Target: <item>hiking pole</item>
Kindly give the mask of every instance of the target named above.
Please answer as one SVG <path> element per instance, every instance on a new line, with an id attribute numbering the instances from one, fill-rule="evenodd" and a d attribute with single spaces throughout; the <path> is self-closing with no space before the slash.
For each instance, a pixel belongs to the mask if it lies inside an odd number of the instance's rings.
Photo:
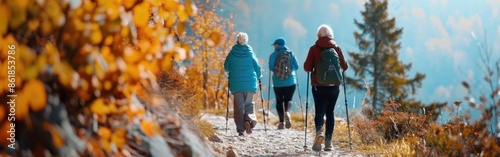
<path id="1" fill-rule="evenodd" d="M 228 127 L 228 122 L 229 106 L 230 93 L 229 84 L 229 80 L 228 78 L 227 87 L 227 106 L 226 110 L 227 108 L 226 113 L 226 127 L 225 129 L 227 135 Z"/>
<path id="2" fill-rule="evenodd" d="M 307 122 L 308 112 L 308 99 L 309 83 L 309 76 L 310 72 L 308 72 L 307 75 L 307 81 L 306 85 L 307 83 L 306 94 L 306 109 L 305 122 L 304 135 L 305 133 L 304 147 L 304 151 L 308 150 L 307 149 L 307 124 L 308 120 Z"/>
<path id="3" fill-rule="evenodd" d="M 296 86 L 297 86 L 299 101 L 299 102 L 301 109 L 301 114 L 303 120 L 304 118 L 304 116 L 303 111 L 304 113 L 303 109 L 303 105 L 302 104 L 300 91 L 299 84 L 298 75 L 296 78 L 297 82 Z"/>
<path id="4" fill-rule="evenodd" d="M 346 87 L 345 74 L 345 70 L 342 75 L 343 77 L 344 94 L 345 100 L 346 113 L 347 119 L 348 128 L 349 136 L 349 142 L 350 150 L 352 150 L 351 134 L 350 129 L 349 117 L 348 112 L 348 105 L 346 91 Z"/>
<path id="5" fill-rule="evenodd" d="M 268 112 L 269 112 L 270 102 L 270 92 L 272 84 L 271 83 L 271 76 L 272 74 L 270 70 L 269 73 L 269 80 L 268 85 L 269 83 L 268 90 L 268 98 L 267 96 L 268 100 L 267 98 L 268 102 L 267 100 L 268 104 Z M 269 113 L 268 114 L 264 115 L 268 117 L 266 118 L 269 119 L 268 115 Z"/>
<path id="6" fill-rule="evenodd" d="M 262 93 L 262 86 L 261 79 L 259 79 L 259 86 L 260 92 L 261 102 L 263 113 L 264 122 L 265 128 L 265 132 L 267 135 L 267 129 L 266 118 L 264 105 Z"/>

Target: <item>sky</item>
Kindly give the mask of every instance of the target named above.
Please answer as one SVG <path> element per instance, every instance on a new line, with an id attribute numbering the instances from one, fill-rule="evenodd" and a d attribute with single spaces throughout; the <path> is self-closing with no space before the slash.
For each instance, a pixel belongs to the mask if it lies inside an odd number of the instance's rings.
<path id="1" fill-rule="evenodd" d="M 389 0 L 388 10 L 390 17 L 396 18 L 396 25 L 403 28 L 403 34 L 401 39 L 400 60 L 406 63 L 412 63 L 412 69 L 408 72 L 411 77 L 417 72 L 424 73 L 426 77 L 422 86 L 413 97 L 426 103 L 436 102 L 446 102 L 450 105 L 456 100 L 463 100 L 468 91 L 461 85 L 461 81 L 467 81 L 471 84 L 472 90 L 478 94 L 487 92 L 487 86 L 482 82 L 483 74 L 480 69 L 480 50 L 478 43 L 482 46 L 487 43 L 486 48 L 492 52 L 491 61 L 500 61 L 500 17 L 500 0 L 460 0 L 456 1 L 442 0 L 424 0 L 420 1 L 406 0 Z M 263 0 L 221 0 L 221 13 L 233 13 L 236 31 L 246 32 L 249 36 L 249 43 L 256 52 L 257 57 L 264 60 L 264 78 L 268 77 L 267 66 L 268 58 L 273 49 L 271 45 L 276 38 L 281 36 L 286 38 L 288 47 L 295 53 L 302 68 L 310 46 L 315 43 L 317 27 L 322 24 L 328 24 L 334 31 L 335 40 L 342 48 L 347 60 L 351 60 L 346 53 L 350 51 L 358 52 L 353 33 L 360 30 L 354 25 L 354 18 L 363 23 L 360 12 L 364 9 L 365 0 L 307 0 L 297 1 L 275 0 L 271 1 Z M 348 98 L 350 109 L 355 100 L 355 107 L 359 105 L 365 93 L 352 91 L 348 89 Z M 301 98 L 305 101 L 306 74 L 301 67 L 298 73 L 301 91 Z M 344 97 L 342 93 L 337 103 L 337 107 L 344 105 Z M 353 76 L 353 72 L 348 70 L 347 75 Z M 298 96 L 294 95 L 294 101 L 298 102 Z M 309 101 L 312 105 L 312 95 L 309 95 Z M 462 105 L 462 110 L 467 110 L 466 105 Z M 268 80 L 264 79 L 263 83 L 267 86 Z M 264 91 L 265 97 L 268 91 Z"/>

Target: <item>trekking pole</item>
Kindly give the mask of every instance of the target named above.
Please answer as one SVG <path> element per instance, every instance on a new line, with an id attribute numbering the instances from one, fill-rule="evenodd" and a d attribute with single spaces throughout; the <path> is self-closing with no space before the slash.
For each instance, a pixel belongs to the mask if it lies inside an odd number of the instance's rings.
<path id="1" fill-rule="evenodd" d="M 307 122 L 308 112 L 308 99 L 309 83 L 309 76 L 310 72 L 308 72 L 307 75 L 307 81 L 306 96 L 306 107 L 305 122 L 304 135 L 305 133 L 304 147 L 304 151 L 308 150 L 307 149 L 307 124 L 308 120 Z"/>
<path id="2" fill-rule="evenodd" d="M 227 135 L 228 127 L 228 123 L 229 109 L 229 105 L 230 93 L 229 84 L 229 80 L 228 78 L 227 87 L 227 105 L 226 110 L 227 108 L 226 113 L 226 127 L 225 129 Z"/>
<path id="3" fill-rule="evenodd" d="M 301 114 L 303 120 L 304 119 L 304 115 L 303 112 L 304 112 L 302 103 L 300 91 L 299 84 L 298 75 L 296 78 L 297 82 L 296 86 L 297 86 L 299 101 L 300 106 L 301 110 Z"/>
<path id="4" fill-rule="evenodd" d="M 262 86 L 261 79 L 259 79 L 259 86 L 260 92 L 261 102 L 263 113 L 264 122 L 265 130 L 266 135 L 267 133 L 267 129 L 266 118 L 264 105 L 262 93 Z"/>
<path id="5" fill-rule="evenodd" d="M 272 74 L 270 70 L 269 73 L 269 80 L 268 85 L 269 83 L 268 90 L 268 97 L 267 98 L 269 99 L 267 99 L 268 104 L 267 109 L 268 107 L 268 112 L 269 112 L 270 102 L 270 92 L 272 84 L 271 83 L 271 76 Z M 269 119 L 269 113 L 264 116 L 267 116 L 267 119 Z"/>
<path id="6" fill-rule="evenodd" d="M 349 142 L 350 150 L 352 150 L 351 134 L 350 129 L 349 117 L 348 110 L 348 105 L 346 91 L 346 87 L 345 74 L 345 70 L 342 75 L 343 77 L 344 94 L 345 100 L 346 113 L 347 119 L 348 128 L 349 136 Z"/>

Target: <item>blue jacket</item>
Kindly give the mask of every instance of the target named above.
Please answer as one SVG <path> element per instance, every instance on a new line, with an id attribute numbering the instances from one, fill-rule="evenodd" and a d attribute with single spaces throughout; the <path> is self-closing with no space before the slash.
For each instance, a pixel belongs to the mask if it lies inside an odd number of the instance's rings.
<path id="1" fill-rule="evenodd" d="M 241 45 L 237 44 L 233 46 L 224 63 L 224 67 L 225 71 L 229 72 L 229 84 L 231 92 L 235 93 L 238 92 L 257 92 L 257 81 L 262 77 L 260 64 L 254 53 L 252 49 L 249 45 Z"/>
<path id="2" fill-rule="evenodd" d="M 283 52 L 288 51 L 291 55 L 291 66 L 292 70 L 291 75 L 288 79 L 282 80 L 273 75 L 273 81 L 274 87 L 284 87 L 294 85 L 296 84 L 296 69 L 297 71 L 299 66 L 296 58 L 292 51 L 288 50 L 289 49 L 285 46 L 277 46 L 275 50 L 271 55 L 269 61 L 269 69 L 274 72 L 275 63 L 277 58 L 281 52 Z"/>

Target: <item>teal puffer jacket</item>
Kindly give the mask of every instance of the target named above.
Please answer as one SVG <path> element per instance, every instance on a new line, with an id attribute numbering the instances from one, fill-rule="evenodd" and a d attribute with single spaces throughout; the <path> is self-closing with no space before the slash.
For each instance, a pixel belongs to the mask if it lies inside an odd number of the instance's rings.
<path id="1" fill-rule="evenodd" d="M 237 44 L 233 46 L 224 63 L 224 67 L 225 71 L 229 72 L 229 84 L 231 92 L 235 93 L 238 92 L 256 92 L 258 87 L 257 86 L 257 81 L 262 77 L 260 64 L 254 53 L 252 49 L 249 45 L 241 45 Z"/>

